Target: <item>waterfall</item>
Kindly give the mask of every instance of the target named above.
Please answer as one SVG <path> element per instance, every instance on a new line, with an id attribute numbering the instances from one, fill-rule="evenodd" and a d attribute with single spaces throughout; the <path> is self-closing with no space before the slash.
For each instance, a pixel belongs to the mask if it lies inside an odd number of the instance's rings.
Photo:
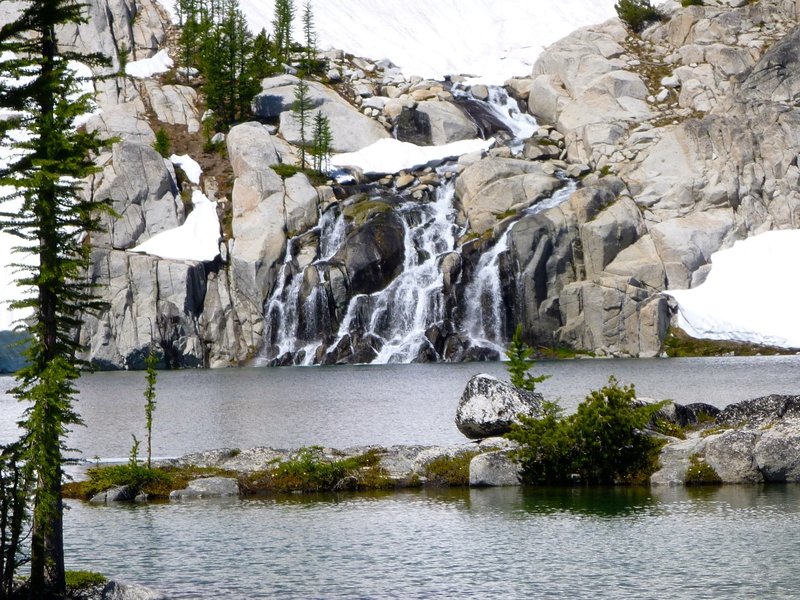
<path id="1" fill-rule="evenodd" d="M 476 267 L 474 276 L 465 289 L 465 313 L 463 329 L 472 339 L 476 345 L 484 346 L 502 352 L 509 335 L 505 330 L 504 301 L 502 294 L 501 269 L 500 264 L 502 255 L 508 251 L 508 237 L 518 220 L 508 227 L 492 248 L 481 256 Z M 568 199 L 577 188 L 575 180 L 567 180 L 566 185 L 555 192 L 550 198 L 544 199 L 522 212 L 522 217 L 534 215 L 559 205 Z"/>
<path id="2" fill-rule="evenodd" d="M 493 113 L 509 128 L 513 135 L 514 141 L 518 144 L 534 135 L 538 129 L 538 125 L 534 117 L 520 110 L 516 100 L 510 97 L 503 87 L 489 86 L 489 92 L 488 105 Z"/>

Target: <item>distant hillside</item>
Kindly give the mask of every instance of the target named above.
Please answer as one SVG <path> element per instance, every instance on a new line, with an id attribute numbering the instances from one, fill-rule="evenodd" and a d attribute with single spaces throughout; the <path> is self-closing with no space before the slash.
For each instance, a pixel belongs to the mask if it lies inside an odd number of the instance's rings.
<path id="1" fill-rule="evenodd" d="M 9 331 L 0 331 L 0 373 L 13 373 L 24 365 L 24 360 L 22 356 L 23 347 L 17 344 L 24 336 L 21 334 Z"/>

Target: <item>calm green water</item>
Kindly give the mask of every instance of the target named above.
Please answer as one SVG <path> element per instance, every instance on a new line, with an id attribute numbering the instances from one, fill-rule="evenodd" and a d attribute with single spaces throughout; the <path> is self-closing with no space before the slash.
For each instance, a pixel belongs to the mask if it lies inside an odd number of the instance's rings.
<path id="1" fill-rule="evenodd" d="M 201 501 L 120 508 L 94 507 L 72 502 L 65 522 L 69 568 L 89 568 L 166 590 L 178 598 L 647 598 L 800 598 L 800 486 L 732 486 L 710 490 L 575 489 L 543 490 L 503 489 L 283 498 L 278 500 Z"/>

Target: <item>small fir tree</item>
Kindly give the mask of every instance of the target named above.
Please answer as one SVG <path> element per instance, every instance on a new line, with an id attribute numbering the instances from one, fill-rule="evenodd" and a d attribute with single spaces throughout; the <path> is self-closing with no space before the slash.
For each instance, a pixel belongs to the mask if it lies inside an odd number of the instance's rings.
<path id="1" fill-rule="evenodd" d="M 291 35 L 292 25 L 295 15 L 295 6 L 293 0 L 275 0 L 274 6 L 273 33 L 274 45 L 276 62 L 282 62 L 287 64 L 290 62 L 292 41 Z"/>
<path id="2" fill-rule="evenodd" d="M 328 118 L 319 111 L 315 114 L 312 137 L 312 145 L 313 169 L 319 172 L 327 172 L 330 168 L 330 157 L 332 149 L 332 134 L 330 128 L 330 123 Z"/>
<path id="3" fill-rule="evenodd" d="M 304 6 L 302 18 L 304 39 L 305 44 L 304 48 L 302 69 L 306 74 L 310 74 L 315 71 L 317 50 L 316 47 L 317 38 L 314 23 L 311 0 L 307 0 Z"/>
<path id="4" fill-rule="evenodd" d="M 299 128 L 300 138 L 300 156 L 301 160 L 300 168 L 304 170 L 307 166 L 307 144 L 308 140 L 307 136 L 311 121 L 311 112 L 313 108 L 313 103 L 309 95 L 309 88 L 307 82 L 301 78 L 295 88 L 294 97 L 295 99 L 292 108 L 293 114 Z"/>
<path id="5" fill-rule="evenodd" d="M 512 385 L 524 390 L 530 391 L 534 391 L 536 385 L 547 379 L 549 375 L 532 376 L 528 371 L 535 365 L 535 360 L 532 359 L 533 351 L 522 339 L 522 326 L 518 325 L 513 336 L 506 353 L 508 360 L 506 368 L 510 376 Z"/>
<path id="6" fill-rule="evenodd" d="M 144 394 L 145 400 L 145 410 L 147 437 L 147 468 L 151 469 L 152 447 L 152 436 L 153 416 L 156 406 L 156 393 L 155 389 L 157 380 L 157 368 L 158 359 L 152 345 L 145 361 L 146 367 L 146 386 Z"/>

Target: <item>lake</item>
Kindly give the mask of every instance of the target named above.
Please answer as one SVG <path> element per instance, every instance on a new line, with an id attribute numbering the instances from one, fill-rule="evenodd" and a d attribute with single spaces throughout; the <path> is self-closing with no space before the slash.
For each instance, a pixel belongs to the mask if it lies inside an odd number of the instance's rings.
<path id="1" fill-rule="evenodd" d="M 164 590 L 177 598 L 609 598 L 787 598 L 800 590 L 800 569 L 796 569 L 796 548 L 800 547 L 800 486 L 730 486 L 719 489 L 514 489 L 418 491 L 163 503 L 136 506 L 94 507 L 70 500 L 64 524 L 68 568 L 88 568 Z M 458 399 L 470 375 L 481 372 L 506 377 L 501 363 L 472 363 L 159 372 L 154 432 L 154 454 L 166 457 L 218 447 L 397 444 L 446 444 L 464 441 L 452 422 Z M 771 393 L 796 393 L 800 388 L 800 356 L 746 358 L 540 361 L 534 372 L 552 375 L 537 388 L 570 410 L 592 389 L 600 388 L 612 374 L 625 383 L 635 383 L 640 395 L 683 402 L 708 402 L 718 406 Z M 74 429 L 69 442 L 85 459 L 125 459 L 133 435 L 144 438 L 144 373 L 87 374 L 81 380 L 78 408 L 87 426 Z M 13 440 L 21 408 L 12 398 L 0 393 L 0 441 Z M 0 392 L 5 392 L 14 380 L 0 377 Z"/>

